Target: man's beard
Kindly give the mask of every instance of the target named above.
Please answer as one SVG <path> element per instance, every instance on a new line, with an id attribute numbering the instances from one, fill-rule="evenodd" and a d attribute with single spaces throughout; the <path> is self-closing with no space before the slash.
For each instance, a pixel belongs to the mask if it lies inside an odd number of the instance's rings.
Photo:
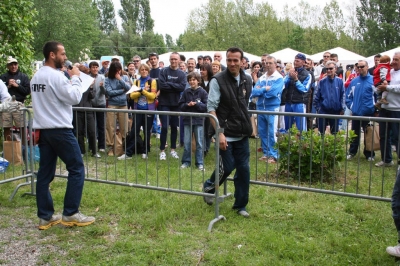
<path id="1" fill-rule="evenodd" d="M 62 68 L 64 63 L 64 61 L 59 59 L 56 59 L 55 62 L 55 67 L 58 68 Z"/>

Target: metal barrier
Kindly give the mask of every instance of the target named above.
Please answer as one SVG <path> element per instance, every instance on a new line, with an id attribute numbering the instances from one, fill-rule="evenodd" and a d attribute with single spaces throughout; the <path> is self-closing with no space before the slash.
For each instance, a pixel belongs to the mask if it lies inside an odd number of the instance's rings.
<path id="1" fill-rule="evenodd" d="M 34 185 L 35 181 L 35 176 L 33 172 L 34 166 L 32 152 L 33 148 L 31 138 L 32 138 L 31 113 L 27 108 L 21 108 L 19 120 L 24 124 L 21 128 L 7 127 L 7 133 L 2 123 L 2 131 L 3 135 L 2 140 L 2 158 L 8 157 L 8 166 L 1 175 L 0 184 L 3 184 L 20 180 L 25 178 L 25 182 L 18 184 L 10 197 L 11 201 L 19 189 L 24 186 L 30 186 L 30 192 L 23 193 L 27 195 L 35 195 L 35 189 Z M 14 116 L 9 116 L 13 125 L 15 113 Z M 10 156 L 4 156 L 8 154 Z"/>
<path id="2" fill-rule="evenodd" d="M 258 111 L 251 111 L 252 114 L 261 115 L 283 115 L 289 117 L 304 117 L 311 120 L 321 118 L 334 119 L 339 126 L 339 118 L 346 123 L 341 125 L 346 129 L 332 136 L 329 141 L 327 136 L 329 132 L 325 131 L 325 134 L 317 133 L 318 129 L 311 129 L 307 134 L 303 132 L 293 136 L 292 130 L 286 133 L 286 140 L 290 140 L 288 144 L 278 140 L 276 146 L 279 151 L 281 144 L 292 145 L 293 149 L 299 146 L 303 151 L 297 156 L 293 154 L 285 155 L 285 160 L 278 159 L 276 164 L 269 164 L 258 160 L 260 144 L 260 140 L 254 139 L 251 148 L 252 160 L 251 165 L 251 183 L 259 185 L 321 193 L 384 201 L 390 201 L 393 186 L 397 172 L 397 166 L 396 162 L 392 167 L 379 167 L 375 166 L 382 158 L 379 151 L 375 151 L 374 161 L 368 161 L 363 154 L 364 145 L 363 140 L 364 132 L 360 137 L 357 153 L 351 160 L 346 160 L 349 150 L 352 120 L 362 123 L 371 123 L 374 130 L 379 124 L 387 127 L 388 123 L 400 123 L 397 119 L 373 117 L 344 116 L 338 115 L 312 114 L 287 113 Z M 323 163 L 328 157 L 333 159 L 328 170 Z M 333 154 L 324 153 L 327 148 L 333 148 L 329 145 L 334 145 Z M 296 168 L 296 174 L 289 171 Z M 316 164 L 319 169 L 315 174 Z M 391 147 L 384 147 L 385 151 Z M 396 148 L 399 152 L 398 142 Z M 390 137 L 387 132 L 385 137 Z M 360 132 L 364 131 L 359 127 Z M 303 159 L 307 159 L 306 164 Z M 321 146 L 316 147 L 317 143 Z"/>
<path id="3" fill-rule="evenodd" d="M 376 161 L 365 161 L 360 154 L 363 147 L 362 141 L 358 148 L 357 156 L 350 161 L 343 158 L 348 152 L 351 120 L 378 122 L 386 126 L 388 122 L 399 123 L 397 119 L 388 119 L 373 117 L 362 117 L 308 114 L 251 111 L 252 114 L 263 115 L 282 115 L 291 117 L 298 116 L 309 118 L 319 118 L 346 119 L 347 129 L 341 133 L 331 135 L 331 139 L 328 143 L 328 134 L 312 134 L 307 142 L 305 132 L 294 135 L 289 131 L 285 136 L 289 139 L 288 146 L 292 141 L 305 146 L 297 153 L 288 153 L 284 164 L 281 155 L 276 164 L 270 164 L 258 160 L 260 143 L 259 139 L 250 139 L 251 155 L 250 165 L 251 177 L 251 184 L 353 197 L 385 201 L 389 201 L 397 168 L 380 168 L 373 166 L 378 160 L 376 155 Z M 204 181 L 209 178 L 213 170 L 219 175 L 219 149 L 213 145 L 205 161 L 206 172 L 192 168 L 180 169 L 181 160 L 172 158 L 168 155 L 166 161 L 159 161 L 159 138 L 151 137 L 152 147 L 147 159 L 143 159 L 139 156 L 132 156 L 132 160 L 118 160 L 116 156 L 109 156 L 105 153 L 101 153 L 101 158 L 92 157 L 89 153 L 84 154 L 86 181 L 192 195 L 201 196 L 210 196 L 214 198 L 215 215 L 208 227 L 209 232 L 217 221 L 225 219 L 219 212 L 219 204 L 227 197 L 232 195 L 227 192 L 226 182 L 222 191 L 216 183 L 215 194 L 204 193 L 202 189 Z M 74 108 L 74 112 L 78 111 L 83 112 L 125 113 L 131 116 L 142 114 L 151 115 L 206 117 L 213 119 L 218 126 L 218 120 L 213 115 L 194 113 L 130 110 L 98 108 Z M 35 172 L 29 169 L 36 169 L 38 165 L 33 160 L 32 155 L 29 162 L 25 161 L 25 166 L 22 170 L 25 174 L 17 176 L 4 174 L 0 184 L 26 178 L 26 182 L 18 186 L 11 197 L 22 186 L 31 185 L 31 190 L 29 194 L 34 195 Z M 66 178 L 65 167 L 61 161 L 55 176 Z M 335 154 L 329 170 L 323 162 L 326 156 Z M 307 164 L 303 162 L 302 150 L 309 152 Z M 324 153 L 327 148 L 326 144 L 334 146 L 330 155 Z M 318 139 L 320 154 L 313 154 L 316 148 Z M 32 142 L 28 142 L 31 155 L 33 151 Z M 321 162 L 318 170 L 313 170 L 317 162 Z M 30 113 L 25 111 L 27 117 L 26 121 L 30 121 Z M 114 120 L 114 128 L 118 128 L 117 120 Z M 303 170 L 309 169 L 309 174 L 305 175 Z M 31 125 L 27 129 L 31 137 Z M 182 155 L 183 149 L 179 148 L 179 155 Z M 292 173 L 292 167 L 296 168 L 296 173 Z M 339 158 L 339 148 L 343 157 Z M 215 143 L 219 142 L 217 133 Z M 284 142 L 278 142 L 278 148 Z M 192 165 L 194 165 L 194 158 L 192 154 Z M 179 143 L 179 134 L 176 141 Z M 339 147 L 339 142 L 344 147 Z M 13 167 L 12 172 L 17 171 Z M 27 159 L 27 149 L 25 155 Z"/>

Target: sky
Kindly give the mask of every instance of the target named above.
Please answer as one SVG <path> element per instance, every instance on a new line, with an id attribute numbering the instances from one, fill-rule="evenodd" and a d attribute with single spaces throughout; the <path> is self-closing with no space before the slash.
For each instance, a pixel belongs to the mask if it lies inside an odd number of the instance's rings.
<path id="1" fill-rule="evenodd" d="M 149 0 L 150 2 L 151 15 L 154 21 L 154 32 L 163 35 L 167 34 L 171 35 L 174 40 L 178 38 L 180 34 L 183 34 L 186 27 L 186 25 L 190 12 L 195 9 L 207 4 L 209 0 Z M 253 0 L 254 3 L 269 2 L 273 9 L 280 13 L 282 13 L 284 5 L 287 4 L 291 7 L 295 6 L 298 2 L 297 0 Z M 322 7 L 332 0 L 304 0 L 312 6 L 319 5 Z M 121 21 L 117 13 L 120 8 L 121 10 L 120 0 L 112 0 L 114 4 L 114 8 L 116 12 L 117 23 L 120 25 Z"/>

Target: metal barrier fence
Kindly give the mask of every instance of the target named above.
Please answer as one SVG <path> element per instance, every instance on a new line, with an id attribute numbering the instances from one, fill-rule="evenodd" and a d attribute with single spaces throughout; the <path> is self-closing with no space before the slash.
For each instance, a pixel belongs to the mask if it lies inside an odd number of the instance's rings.
<path id="1" fill-rule="evenodd" d="M 2 138 L 1 148 L 2 148 L 1 154 L 0 171 L 0 185 L 3 184 L 20 180 L 25 179 L 25 182 L 18 184 L 10 197 L 11 201 L 20 187 L 26 186 L 30 186 L 30 192 L 24 193 L 30 195 L 35 195 L 34 190 L 35 176 L 33 172 L 34 166 L 32 154 L 33 145 L 31 139 L 33 135 L 30 123 L 32 120 L 30 111 L 26 108 L 22 108 L 19 112 L 11 114 L 3 113 L 8 116 L 6 119 L 8 123 L 3 121 L 1 126 Z M 12 124 L 17 120 L 21 122 L 20 127 L 8 127 L 10 122 Z M 32 157 L 32 160 L 28 159 Z"/>
<path id="2" fill-rule="evenodd" d="M 278 161 L 274 164 L 270 164 L 257 160 L 262 156 L 260 140 L 254 138 L 251 153 L 253 158 L 250 163 L 252 184 L 330 194 L 383 201 L 390 201 L 392 191 L 397 172 L 397 153 L 393 153 L 394 166 L 390 167 L 378 167 L 374 165 L 383 160 L 380 150 L 375 150 L 375 155 L 369 160 L 364 154 L 365 143 L 364 138 L 366 130 L 379 131 L 379 126 L 388 128 L 388 123 L 394 123 L 399 124 L 399 120 L 387 118 L 332 115 L 318 114 L 309 114 L 251 111 L 252 115 L 283 116 L 292 118 L 300 117 L 315 121 L 322 118 L 327 119 L 332 119 L 337 125 L 341 125 L 339 132 L 335 134 L 329 133 L 329 126 L 322 135 L 316 127 L 306 132 L 299 132 L 295 129 L 282 134 L 278 132 L 276 148 L 280 151 Z M 361 132 L 358 144 L 357 153 L 351 158 L 347 159 L 352 138 L 352 127 Z M 399 152 L 398 136 L 390 136 L 390 132 L 386 132 L 385 137 L 394 139 L 393 144 Z M 378 142 L 379 135 L 372 135 L 371 142 Z M 371 128 L 364 127 L 360 124 L 371 124 Z M 385 145 L 384 152 L 392 147 Z"/>
<path id="3" fill-rule="evenodd" d="M 318 134 L 313 131 L 298 133 L 290 131 L 280 135 L 276 145 L 280 152 L 278 160 L 274 165 L 257 159 L 263 155 L 259 151 L 261 140 L 256 138 L 250 140 L 250 158 L 251 184 L 354 197 L 385 201 L 389 201 L 392 190 L 397 167 L 379 168 L 373 165 L 379 161 L 380 152 L 376 151 L 375 161 L 368 161 L 362 157 L 361 153 L 364 145 L 361 140 L 357 154 L 350 162 L 346 158 L 351 140 L 351 120 L 356 121 L 378 122 L 387 127 L 387 123 L 399 123 L 399 120 L 370 117 L 362 117 L 306 114 L 284 113 L 287 117 L 301 116 L 312 119 L 318 118 L 347 119 L 342 125 L 347 125 L 347 129 L 335 134 Z M 192 167 L 184 169 L 180 167 L 183 148 L 178 147 L 179 160 L 167 155 L 166 161 L 159 161 L 159 148 L 160 140 L 155 136 L 149 136 L 151 140 L 151 152 L 147 153 L 147 158 L 143 159 L 140 155 L 133 155 L 131 160 L 118 160 L 117 156 L 110 156 L 106 153 L 100 153 L 100 158 L 92 157 L 89 151 L 83 155 L 85 163 L 86 181 L 192 195 L 214 197 L 215 216 L 208 226 L 209 232 L 217 221 L 225 219 L 219 212 L 219 204 L 229 195 L 226 182 L 222 191 L 216 183 L 215 195 L 202 192 L 203 182 L 210 177 L 212 171 L 216 170 L 216 176 L 219 176 L 219 150 L 212 143 L 209 153 L 205 158 L 204 165 L 207 171 L 200 171 L 194 168 L 195 159 L 192 152 Z M 201 117 L 208 117 L 218 123 L 215 117 L 209 114 L 178 112 L 147 111 L 98 108 L 74 108 L 74 112 L 92 112 L 111 113 L 115 115 L 121 113 L 131 116 L 140 115 L 159 115 Z M 12 198 L 20 186 L 31 185 L 31 195 L 35 193 L 34 185 L 35 171 L 38 167 L 38 163 L 31 156 L 30 161 L 26 161 L 20 176 L 8 175 L 9 170 L 14 173 L 16 167 L 7 170 L 0 184 L 26 178 L 26 182 L 19 185 L 13 193 Z M 66 177 L 65 165 L 61 161 L 56 173 L 57 177 Z M 273 112 L 250 111 L 254 115 L 283 115 L 283 113 Z M 28 147 L 32 155 L 34 148 L 30 140 Z M 169 127 L 167 142 L 170 142 L 171 131 Z M 30 121 L 30 113 L 25 111 L 27 117 L 26 121 Z M 118 123 L 113 119 L 114 128 L 119 128 Z M 26 127 L 29 132 L 28 136 L 32 136 L 30 127 Z M 85 125 L 89 121 L 85 114 Z M 217 133 L 215 143 L 219 142 Z M 118 137 L 115 131 L 112 136 Z M 86 141 L 86 151 L 89 145 Z M 85 127 L 85 136 L 88 132 Z M 180 138 L 178 133 L 177 144 Z M 25 154 L 27 159 L 27 148 Z"/>

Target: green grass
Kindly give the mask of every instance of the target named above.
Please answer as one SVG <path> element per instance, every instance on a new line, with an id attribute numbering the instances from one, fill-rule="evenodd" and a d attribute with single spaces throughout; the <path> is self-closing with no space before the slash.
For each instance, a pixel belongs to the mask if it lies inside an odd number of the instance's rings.
<path id="1" fill-rule="evenodd" d="M 231 209 L 233 198 L 229 198 L 220 204 L 220 212 L 227 220 L 215 224 L 211 233 L 207 231 L 208 224 L 214 217 L 214 208 L 206 205 L 201 197 L 105 184 L 86 182 L 81 205 L 82 213 L 96 217 L 95 224 L 80 228 L 66 228 L 56 226 L 44 231 L 32 230 L 37 224 L 35 197 L 21 195 L 30 189 L 24 186 L 11 203 L 8 198 L 18 182 L 0 185 L 0 210 L 1 216 L 0 233 L 15 224 L 26 228 L 26 234 L 16 235 L 15 239 L 26 239 L 33 245 L 39 242 L 44 246 L 54 247 L 44 249 L 37 264 L 80 265 L 399 265 L 385 251 L 386 246 L 395 244 L 397 239 L 391 216 L 390 203 L 384 202 L 281 189 L 251 184 L 248 210 L 251 216 L 248 220 L 239 216 Z M 86 164 L 88 177 L 105 180 L 146 184 L 162 187 L 177 188 L 199 192 L 204 179 L 209 177 L 213 168 L 213 156 L 207 156 L 205 174 L 193 169 L 180 170 L 178 161 L 157 162 L 157 155 L 154 148 L 146 164 L 140 157 L 126 162 L 117 161 L 114 168 L 114 161 L 103 158 L 96 163 L 91 157 Z M 356 192 L 356 176 L 360 176 L 358 190 L 363 193 L 380 194 L 383 171 L 364 161 L 350 161 L 338 171 L 338 179 L 327 184 L 321 184 L 316 181 L 305 186 L 342 190 Z M 252 152 L 251 180 L 267 180 L 284 184 L 289 183 L 297 186 L 298 182 L 274 175 L 274 167 L 254 162 L 260 155 Z M 51 186 L 56 212 L 61 213 L 66 180 L 57 177 Z M 394 168 L 384 170 L 383 195 L 389 198 L 394 181 Z M 228 181 L 228 191 L 233 192 L 233 183 Z M 8 243 L 0 241 L 0 252 Z M 252 151 L 256 149 L 256 141 L 252 140 Z M 60 172 L 65 173 L 62 165 Z"/>

